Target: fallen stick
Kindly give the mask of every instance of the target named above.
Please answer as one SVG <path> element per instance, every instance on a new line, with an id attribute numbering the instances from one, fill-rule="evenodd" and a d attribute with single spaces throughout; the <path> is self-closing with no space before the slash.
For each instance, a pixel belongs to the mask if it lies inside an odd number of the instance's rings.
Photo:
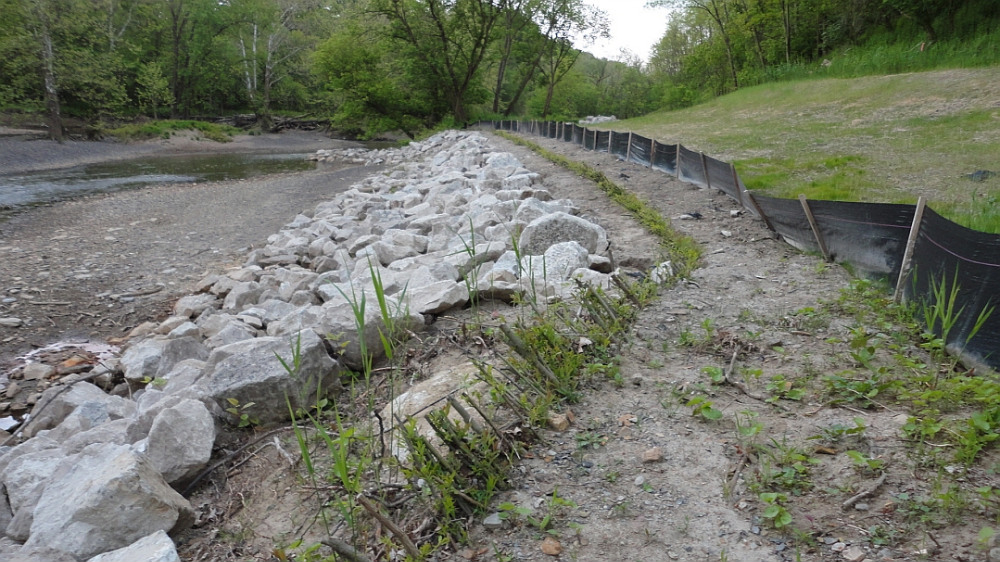
<path id="1" fill-rule="evenodd" d="M 883 485 L 887 476 L 884 472 L 870 487 L 863 490 L 854 496 L 843 502 L 842 509 L 847 510 L 862 499 L 874 495 L 879 488 Z"/>
<path id="2" fill-rule="evenodd" d="M 739 344 L 734 351 L 729 365 L 724 374 L 724 378 L 726 382 L 735 387 L 749 397 L 756 400 L 768 403 L 783 411 L 787 412 L 790 410 L 776 401 L 769 401 L 767 397 L 750 390 L 747 384 L 734 378 L 733 375 L 738 354 L 742 351 L 742 347 Z"/>
<path id="3" fill-rule="evenodd" d="M 110 298 L 115 299 L 130 297 L 135 297 L 144 296 L 156 293 L 162 290 L 164 288 L 162 286 L 158 286 L 153 288 L 149 289 L 135 291 L 118 294 L 114 294 L 110 295 Z"/>
<path id="4" fill-rule="evenodd" d="M 416 560 L 424 560 L 419 550 L 406 533 L 400 529 L 397 525 L 379 511 L 376 506 L 369 501 L 363 494 L 359 494 L 356 499 L 366 510 L 395 536 L 399 540 L 409 556 Z"/>
<path id="5" fill-rule="evenodd" d="M 353 547 L 347 543 L 335 538 L 332 537 L 319 541 L 323 544 L 331 548 L 334 552 L 343 557 L 351 562 L 371 562 L 370 559 L 358 551 Z"/>

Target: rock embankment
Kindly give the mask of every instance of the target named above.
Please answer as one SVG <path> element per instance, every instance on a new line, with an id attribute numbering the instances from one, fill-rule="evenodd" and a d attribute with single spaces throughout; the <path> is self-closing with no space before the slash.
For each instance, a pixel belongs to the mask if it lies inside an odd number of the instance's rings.
<path id="1" fill-rule="evenodd" d="M 366 179 L 308 215 L 299 215 L 250 254 L 243 266 L 201 281 L 196 293 L 179 299 L 167 321 L 137 327 L 123 355 L 44 393 L 17 434 L 24 441 L 0 447 L 0 528 L 7 537 L 0 547 L 5 560 L 178 560 L 170 536 L 193 523 L 193 508 L 180 492 L 208 465 L 220 423 L 276 423 L 288 419 L 288 406 L 306 408 L 322 395 L 337 395 L 344 372 L 361 368 L 364 351 L 378 356 L 385 323 L 417 332 L 445 311 L 467 305 L 471 297 L 508 300 L 519 294 L 538 301 L 567 297 L 579 281 L 607 286 L 613 263 L 603 255 L 609 243 L 604 228 L 578 216 L 572 200 L 554 200 L 535 175 L 511 154 L 494 150 L 480 134 L 449 131 L 405 148 L 372 152 L 320 152 L 317 159 L 360 159 L 389 165 L 386 172 Z M 291 373 L 275 356 L 291 359 L 294 353 L 298 369 Z M 385 318 L 376 303 L 384 296 L 389 318 Z"/>

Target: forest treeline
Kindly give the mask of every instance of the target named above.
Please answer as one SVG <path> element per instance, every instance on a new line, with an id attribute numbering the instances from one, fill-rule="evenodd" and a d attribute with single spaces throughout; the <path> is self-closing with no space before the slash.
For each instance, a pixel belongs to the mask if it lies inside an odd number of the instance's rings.
<path id="1" fill-rule="evenodd" d="M 582 0 L 0 0 L 0 110 L 46 117 L 52 137 L 60 138 L 66 116 L 96 124 L 146 117 L 187 118 L 254 112 L 262 128 L 269 128 L 275 115 L 300 115 L 326 120 L 342 132 L 370 136 L 386 131 L 401 131 L 411 136 L 431 127 L 508 116 L 570 118 L 594 113 L 631 117 L 662 108 L 678 108 L 742 87 L 777 79 L 819 74 L 917 70 L 936 64 L 995 64 L 1000 58 L 1000 2 L 993 0 L 651 0 L 669 20 L 666 33 L 650 53 L 623 53 L 614 60 L 596 58 L 585 52 L 589 41 L 607 35 L 607 15 Z"/>

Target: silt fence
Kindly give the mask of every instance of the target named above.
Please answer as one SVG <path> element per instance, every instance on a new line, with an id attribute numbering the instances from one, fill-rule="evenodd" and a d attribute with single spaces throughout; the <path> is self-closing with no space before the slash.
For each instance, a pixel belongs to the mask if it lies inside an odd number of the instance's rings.
<path id="1" fill-rule="evenodd" d="M 630 132 L 592 130 L 574 123 L 548 121 L 496 121 L 479 123 L 481 127 L 559 139 L 660 171 L 682 181 L 727 194 L 752 215 L 762 220 L 776 236 L 802 251 L 819 253 L 827 261 L 848 264 L 860 276 L 884 279 L 895 289 L 896 299 L 918 303 L 918 310 L 933 310 L 935 305 L 954 299 L 952 318 L 930 317 L 928 328 L 944 339 L 948 350 L 968 362 L 1000 370 L 1000 310 L 994 310 L 1000 299 L 1000 236 L 971 230 L 946 219 L 926 206 L 922 197 L 916 205 L 853 202 L 775 198 L 748 191 L 732 165 L 678 144 L 667 144 Z"/>

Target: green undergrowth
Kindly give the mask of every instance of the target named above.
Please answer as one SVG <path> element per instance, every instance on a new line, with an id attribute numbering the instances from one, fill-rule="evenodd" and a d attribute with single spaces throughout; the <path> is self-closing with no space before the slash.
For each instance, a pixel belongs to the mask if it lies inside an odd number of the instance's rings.
<path id="1" fill-rule="evenodd" d="M 571 160 L 547 150 L 537 144 L 518 136 L 501 131 L 496 131 L 499 135 L 517 144 L 528 148 L 554 163 L 563 167 L 593 182 L 616 203 L 631 213 L 650 233 L 654 235 L 660 244 L 668 252 L 668 257 L 677 269 L 679 276 L 683 277 L 696 267 L 703 251 L 694 239 L 678 232 L 671 227 L 669 220 L 664 217 L 653 207 L 634 194 L 611 181 L 601 172 L 585 164 Z"/>
<path id="2" fill-rule="evenodd" d="M 323 398 L 306 410 L 290 410 L 304 467 L 303 484 L 323 492 L 320 506 L 313 506 L 328 538 L 312 545 L 297 540 L 274 549 L 279 559 L 331 560 L 335 557 L 356 560 L 384 559 L 391 552 L 405 560 L 426 560 L 443 551 L 454 551 L 467 542 L 467 524 L 488 512 L 497 493 L 511 487 L 510 470 L 523 449 L 540 439 L 539 431 L 568 405 L 577 402 L 587 390 L 607 383 L 623 385 L 618 358 L 638 312 L 656 296 L 658 286 L 648 279 L 639 281 L 613 275 L 614 292 L 579 284 L 571 299 L 553 302 L 530 287 L 510 309 L 510 317 L 480 314 L 474 298 L 471 313 L 452 337 L 472 366 L 470 386 L 458 389 L 425 409 L 422 422 L 390 410 L 387 416 L 382 405 L 394 403 L 392 392 L 415 377 L 408 360 L 420 347 L 406 342 L 407 330 L 393 323 L 399 312 L 382 291 L 380 278 L 373 267 L 375 299 L 344 291 L 358 318 L 357 334 L 369 333 L 373 326 L 365 321 L 365 307 L 378 302 L 380 321 L 377 326 L 382 347 L 375 351 L 361 345 L 362 369 L 348 381 L 349 394 L 335 401 Z M 568 531 L 573 523 L 561 516 L 575 507 L 555 496 L 539 513 L 498 508 L 509 524 L 529 524 L 550 535 Z M 299 376 L 298 351 L 293 349 L 291 357 L 280 362 L 292 376 Z M 348 346 L 351 334 L 330 335 L 336 345 Z M 376 364 L 374 351 L 387 359 Z"/>
<path id="3" fill-rule="evenodd" d="M 231 126 L 192 120 L 155 120 L 142 123 L 133 123 L 103 131 L 104 134 L 128 141 L 133 140 L 145 140 L 157 138 L 168 139 L 180 132 L 187 131 L 195 131 L 205 139 L 223 143 L 232 141 L 232 136 L 244 132 L 239 129 Z"/>
<path id="4" fill-rule="evenodd" d="M 852 511 L 856 502 L 870 503 L 883 508 L 873 526 L 865 526 L 860 541 L 869 541 L 872 548 L 890 547 L 911 548 L 925 536 L 947 526 L 955 536 L 992 536 L 1000 526 L 1000 487 L 994 483 L 1000 464 L 1000 375 L 988 369 L 968 367 L 945 349 L 951 328 L 968 323 L 980 327 L 994 312 L 992 305 L 980 310 L 964 310 L 957 302 L 958 289 L 954 276 L 933 280 L 932 295 L 922 301 L 897 304 L 884 283 L 855 279 L 835 299 L 781 314 L 777 317 L 741 312 L 740 323 L 816 337 L 813 344 L 793 355 L 778 344 L 762 351 L 758 332 L 718 327 L 708 320 L 681 333 L 677 344 L 724 362 L 702 366 L 703 380 L 672 391 L 664 406 L 687 410 L 694 419 L 732 433 L 736 469 L 723 485 L 728 496 L 746 493 L 756 501 L 760 520 L 791 538 L 802 549 L 814 548 L 824 538 L 837 533 L 807 518 L 819 501 Z M 756 400 L 736 408 L 720 406 L 726 393 L 738 391 Z M 776 417 L 792 417 L 805 431 L 794 432 L 769 426 Z M 813 421 L 819 412 L 831 408 L 836 422 L 824 425 Z M 780 362 L 764 359 L 761 353 L 773 354 Z"/>

